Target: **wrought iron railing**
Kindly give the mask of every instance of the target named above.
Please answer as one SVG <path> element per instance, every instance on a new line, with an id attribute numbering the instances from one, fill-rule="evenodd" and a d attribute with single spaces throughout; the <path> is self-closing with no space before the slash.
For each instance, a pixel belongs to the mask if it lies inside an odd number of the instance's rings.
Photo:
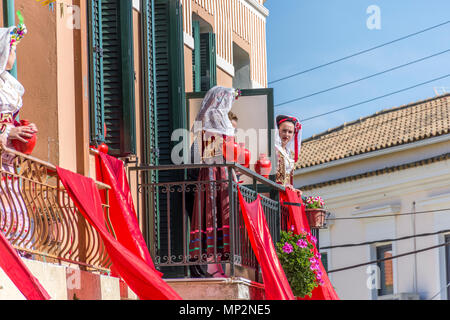
<path id="1" fill-rule="evenodd" d="M 259 195 L 274 243 L 279 240 L 282 221 L 282 207 L 279 201 L 279 192 L 284 191 L 284 187 L 238 164 L 216 164 L 212 165 L 198 164 L 192 165 L 128 166 L 129 179 L 136 181 L 137 211 L 140 219 L 147 217 L 147 242 L 157 267 L 185 267 L 185 276 L 189 277 L 188 266 L 214 264 L 221 263 L 230 265 L 230 276 L 235 276 L 235 266 L 247 267 L 258 271 L 258 264 L 251 246 L 240 208 L 238 193 L 238 185 L 244 198 L 249 202 L 254 201 Z M 224 252 L 218 245 L 218 241 L 221 236 L 216 228 L 209 235 L 213 240 L 207 253 L 200 243 L 198 250 L 202 254 L 194 254 L 190 252 L 190 238 L 191 222 L 196 214 L 201 219 L 203 209 L 198 202 L 196 206 L 193 200 L 207 190 L 211 190 L 212 203 L 216 203 L 217 192 L 226 191 L 227 199 L 225 206 L 229 209 L 229 223 L 230 229 L 229 252 Z M 189 178 L 189 173 L 193 170 L 212 169 L 221 168 L 228 173 L 227 178 L 220 180 L 212 179 L 198 180 Z M 218 226 L 217 215 L 217 206 L 212 205 L 210 214 L 214 222 L 214 226 Z M 246 177 L 248 184 L 239 184 L 235 178 L 235 172 Z M 151 177 L 160 176 L 160 181 L 152 181 Z"/>
<path id="2" fill-rule="evenodd" d="M 0 149 L 0 230 L 15 248 L 23 255 L 38 260 L 49 262 L 75 264 L 80 266 L 86 270 L 108 272 L 111 263 L 101 239 L 97 232 L 84 218 L 76 208 L 59 179 L 54 165 L 4 147 Z M 97 187 L 105 192 L 104 212 L 108 222 L 109 205 L 108 194 L 109 186 L 98 182 Z"/>

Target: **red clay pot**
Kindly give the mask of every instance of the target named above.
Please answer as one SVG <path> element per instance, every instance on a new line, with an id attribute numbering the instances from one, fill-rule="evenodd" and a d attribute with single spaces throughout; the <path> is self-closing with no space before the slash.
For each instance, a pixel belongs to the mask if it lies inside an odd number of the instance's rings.
<path id="1" fill-rule="evenodd" d="M 13 145 L 16 150 L 27 155 L 30 155 L 34 149 L 35 146 L 37 141 L 37 137 L 36 134 L 33 134 L 33 137 L 26 139 L 29 142 L 25 143 L 19 140 L 12 140 Z M 29 121 L 24 119 L 20 121 L 20 125 L 23 126 L 27 126 L 31 123 Z"/>

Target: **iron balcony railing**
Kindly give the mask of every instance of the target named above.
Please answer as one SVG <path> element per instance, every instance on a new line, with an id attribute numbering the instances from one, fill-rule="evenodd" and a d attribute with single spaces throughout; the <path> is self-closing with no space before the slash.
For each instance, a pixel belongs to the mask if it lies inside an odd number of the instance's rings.
<path id="1" fill-rule="evenodd" d="M 0 152 L 0 230 L 15 248 L 23 255 L 33 259 L 55 263 L 64 263 L 77 265 L 86 270 L 91 271 L 108 272 L 111 264 L 103 243 L 97 232 L 84 218 L 78 211 L 59 179 L 54 165 L 5 147 L 1 147 Z M 109 208 L 108 191 L 110 187 L 100 182 L 96 182 L 98 188 L 104 191 L 106 200 L 103 205 L 105 216 L 109 222 Z M 108 228 L 112 232 L 109 224 Z"/>
<path id="2" fill-rule="evenodd" d="M 189 277 L 189 266 L 215 264 L 220 263 L 229 265 L 229 276 L 235 276 L 235 266 L 250 268 L 257 272 L 259 267 L 251 246 L 240 208 L 238 192 L 239 187 L 245 200 L 252 203 L 259 195 L 273 240 L 276 244 L 280 237 L 280 231 L 286 223 L 287 211 L 279 202 L 279 191 L 285 191 L 284 187 L 238 164 L 214 164 L 143 166 L 128 166 L 129 180 L 136 181 L 137 207 L 138 218 L 146 227 L 145 233 L 147 242 L 155 262 L 156 267 L 183 267 L 185 277 Z M 201 220 L 202 208 L 198 202 L 196 207 L 192 199 L 209 189 L 213 198 L 222 190 L 226 192 L 228 197 L 230 234 L 229 245 L 229 253 L 222 254 L 220 249 L 217 245 L 219 236 L 215 229 L 212 235 L 212 248 L 206 254 L 200 244 L 200 254 L 190 254 L 190 225 L 194 215 L 198 215 L 198 220 Z M 200 181 L 189 178 L 189 172 L 207 168 L 224 168 L 228 173 L 228 178 L 224 180 L 209 180 Z M 247 177 L 248 184 L 240 184 L 234 178 L 234 173 Z M 211 213 L 214 222 L 214 226 L 218 226 L 217 215 L 217 209 L 213 205 Z M 211 199 L 214 204 L 216 199 Z"/>

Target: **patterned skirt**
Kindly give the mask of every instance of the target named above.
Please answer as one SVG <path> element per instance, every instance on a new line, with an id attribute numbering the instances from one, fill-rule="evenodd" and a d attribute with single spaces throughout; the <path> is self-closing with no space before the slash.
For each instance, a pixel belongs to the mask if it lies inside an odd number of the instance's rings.
<path id="1" fill-rule="evenodd" d="M 229 224 L 230 214 L 228 182 L 222 182 L 228 180 L 228 175 L 227 168 L 202 168 L 199 173 L 197 189 L 195 193 L 194 207 L 193 207 L 190 230 L 190 242 L 189 249 L 191 261 L 206 260 L 206 257 L 214 257 L 214 260 L 221 261 L 228 260 L 230 251 L 230 228 Z M 203 184 L 199 181 L 206 181 Z"/>

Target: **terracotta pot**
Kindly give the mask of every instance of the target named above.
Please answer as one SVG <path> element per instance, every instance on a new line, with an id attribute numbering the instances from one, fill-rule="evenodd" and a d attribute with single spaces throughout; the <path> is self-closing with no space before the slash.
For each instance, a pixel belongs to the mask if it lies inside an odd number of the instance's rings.
<path id="1" fill-rule="evenodd" d="M 235 141 L 233 137 L 228 137 L 225 141 L 223 145 L 223 151 L 222 149 L 223 155 L 224 157 L 227 162 L 238 162 L 238 154 L 239 144 Z"/>
<path id="2" fill-rule="evenodd" d="M 22 142 L 19 140 L 12 140 L 12 143 L 14 147 L 17 151 L 21 152 L 27 155 L 30 155 L 34 149 L 35 146 L 37 141 L 37 137 L 34 133 L 32 138 L 25 139 L 29 141 L 26 143 Z M 23 126 L 27 126 L 31 123 L 29 121 L 24 119 L 20 121 L 20 125 Z"/>
<path id="3" fill-rule="evenodd" d="M 238 156 L 238 163 L 244 166 L 244 167 L 249 168 L 250 165 L 251 155 L 249 150 L 245 148 L 245 144 L 244 143 L 240 143 L 239 145 Z"/>
<path id="4" fill-rule="evenodd" d="M 245 148 L 244 151 L 244 156 L 245 160 L 244 165 L 246 168 L 250 168 L 251 154 L 249 150 Z"/>
<path id="5" fill-rule="evenodd" d="M 109 150 L 109 147 L 104 143 L 103 143 L 99 145 L 98 150 L 100 152 L 107 154 Z"/>
<path id="6" fill-rule="evenodd" d="M 260 157 L 255 166 L 255 171 L 266 178 L 268 178 L 272 168 L 272 165 L 270 161 L 265 154 L 261 154 Z"/>
<path id="7" fill-rule="evenodd" d="M 326 213 L 327 212 L 323 209 L 306 209 L 306 214 L 310 228 L 322 228 L 324 225 Z"/>

